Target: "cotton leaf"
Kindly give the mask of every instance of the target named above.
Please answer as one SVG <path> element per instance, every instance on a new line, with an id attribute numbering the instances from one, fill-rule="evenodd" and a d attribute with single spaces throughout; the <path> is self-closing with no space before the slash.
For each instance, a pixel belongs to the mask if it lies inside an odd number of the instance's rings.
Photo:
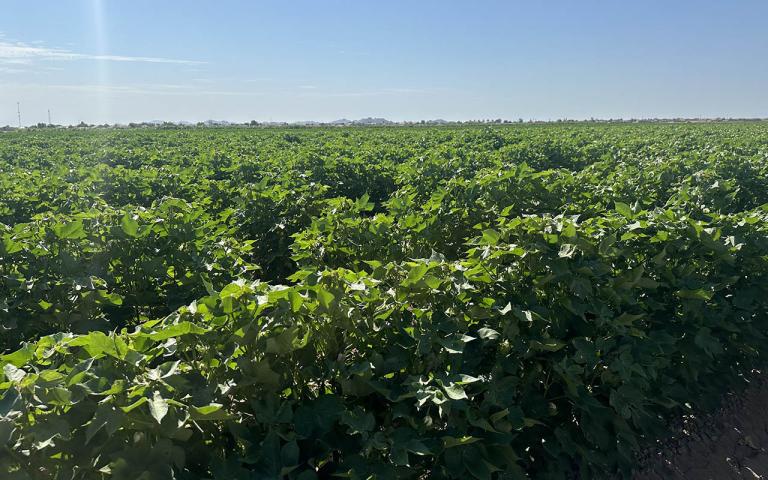
<path id="1" fill-rule="evenodd" d="M 150 413 L 155 420 L 160 424 L 163 418 L 167 415 L 169 407 L 168 408 L 168 403 L 161 395 L 159 391 L 155 391 L 152 398 L 148 400 L 148 402 Z"/>

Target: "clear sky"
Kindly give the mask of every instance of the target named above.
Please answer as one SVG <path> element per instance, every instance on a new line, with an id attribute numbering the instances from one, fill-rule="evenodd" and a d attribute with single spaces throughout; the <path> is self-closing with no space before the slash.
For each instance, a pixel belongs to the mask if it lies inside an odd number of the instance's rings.
<path id="1" fill-rule="evenodd" d="M 0 125 L 16 125 L 16 101 L 20 102 L 23 124 L 45 122 L 50 108 L 54 123 L 109 123 L 148 120 L 326 120 L 380 116 L 396 120 L 443 118 L 451 120 L 486 118 L 527 119 L 707 116 L 768 117 L 768 0 L 554 0 L 542 1 L 360 0 L 208 1 L 186 0 L 0 0 Z"/>

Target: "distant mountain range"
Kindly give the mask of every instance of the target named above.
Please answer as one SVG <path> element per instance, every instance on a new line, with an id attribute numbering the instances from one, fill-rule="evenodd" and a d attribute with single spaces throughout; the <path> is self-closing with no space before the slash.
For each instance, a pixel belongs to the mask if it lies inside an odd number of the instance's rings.
<path id="1" fill-rule="evenodd" d="M 394 125 L 398 123 L 380 117 L 368 117 L 357 120 L 351 120 L 344 118 L 329 122 L 313 121 L 279 122 L 257 122 L 261 125 L 336 125 L 342 126 L 347 125 Z M 195 125 L 195 122 L 183 121 L 173 121 L 151 120 L 152 121 L 143 122 L 144 124 L 155 125 L 171 124 L 185 126 Z M 238 122 L 231 122 L 223 120 L 213 120 L 209 119 L 199 123 L 209 126 L 221 126 L 238 125 Z M 443 120 L 436 120 L 434 121 L 428 121 L 428 123 L 449 123 Z"/>
<path id="2" fill-rule="evenodd" d="M 346 125 L 368 125 L 372 126 L 383 125 L 394 125 L 398 123 L 387 119 L 379 117 L 367 117 L 356 120 L 352 120 L 343 118 L 328 122 L 316 121 L 277 122 L 259 122 L 260 124 L 267 125 L 273 124 L 276 125 L 337 125 L 341 126 Z M 221 126 L 234 125 L 237 123 L 220 120 L 207 120 L 203 122 L 207 126 Z M 427 121 L 429 123 L 436 123 L 440 124 L 449 123 L 444 120 L 439 119 Z M 191 125 L 191 122 L 182 121 L 180 122 L 171 122 L 181 125 Z M 153 121 L 147 123 L 160 124 L 165 123 L 160 121 Z"/>
<path id="3" fill-rule="evenodd" d="M 345 119 L 337 120 L 331 123 L 336 124 L 340 124 L 363 125 L 391 125 L 395 123 L 389 120 L 379 117 L 375 118 L 371 117 L 368 117 L 357 120 L 350 121 Z"/>
<path id="4" fill-rule="evenodd" d="M 526 120 L 520 119 L 516 121 L 497 119 L 450 121 L 439 119 L 412 121 L 393 121 L 379 117 L 367 117 L 356 120 L 343 118 L 332 121 L 298 121 L 294 122 L 266 121 L 233 122 L 224 120 L 214 120 L 210 119 L 202 122 L 153 120 L 140 122 L 92 125 L 81 122 L 75 125 L 48 125 L 42 124 L 32 125 L 22 128 L 134 128 L 149 127 L 166 128 L 189 127 L 238 127 L 243 128 L 256 127 L 349 126 L 382 126 L 399 125 L 403 126 L 426 125 L 488 125 L 534 123 L 541 124 L 556 123 L 681 123 L 737 122 L 742 121 L 768 121 L 768 118 L 676 118 L 666 119 L 662 118 L 644 119 L 600 119 L 578 120 L 559 119 L 555 121 L 547 120 Z M 0 132 L 14 131 L 18 128 L 7 125 L 0 127 Z"/>

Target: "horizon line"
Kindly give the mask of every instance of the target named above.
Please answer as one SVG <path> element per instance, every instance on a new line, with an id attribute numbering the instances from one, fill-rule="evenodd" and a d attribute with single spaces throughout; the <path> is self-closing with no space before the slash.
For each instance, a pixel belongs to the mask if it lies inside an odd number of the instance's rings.
<path id="1" fill-rule="evenodd" d="M 523 118 L 511 119 L 498 117 L 494 118 L 467 119 L 461 120 L 447 120 L 439 118 L 412 120 L 390 120 L 383 117 L 365 117 L 354 120 L 343 118 L 328 121 L 320 120 L 258 120 L 238 121 L 207 119 L 198 121 L 176 120 L 149 120 L 122 122 L 89 123 L 84 121 L 62 124 L 41 122 L 19 126 L 10 125 L 0 126 L 0 129 L 13 130 L 32 128 L 83 127 L 128 127 L 132 125 L 145 126 L 153 126 L 172 125 L 182 127 L 195 127 L 203 124 L 208 127 L 215 126 L 258 126 L 262 125 L 311 126 L 386 126 L 430 124 L 497 124 L 501 125 L 535 123 L 617 123 L 640 122 L 723 122 L 746 121 L 768 121 L 768 117 L 688 117 L 619 117 L 601 118 L 597 117 L 583 118 Z"/>

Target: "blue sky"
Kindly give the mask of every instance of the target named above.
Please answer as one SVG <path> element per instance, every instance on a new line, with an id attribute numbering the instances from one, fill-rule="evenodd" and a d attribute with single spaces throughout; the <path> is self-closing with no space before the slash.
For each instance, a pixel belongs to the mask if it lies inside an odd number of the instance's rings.
<path id="1" fill-rule="evenodd" d="M 526 119 L 706 116 L 768 117 L 768 4 L 765 0 L 525 1 L 404 1 L 211 1 L 3 0 L 0 21 L 0 125 L 16 124 L 16 101 L 21 102 L 23 124 L 45 122 L 50 108 L 55 123 L 124 122 L 146 120 L 328 120 L 380 115 L 394 120 L 503 118 Z"/>

